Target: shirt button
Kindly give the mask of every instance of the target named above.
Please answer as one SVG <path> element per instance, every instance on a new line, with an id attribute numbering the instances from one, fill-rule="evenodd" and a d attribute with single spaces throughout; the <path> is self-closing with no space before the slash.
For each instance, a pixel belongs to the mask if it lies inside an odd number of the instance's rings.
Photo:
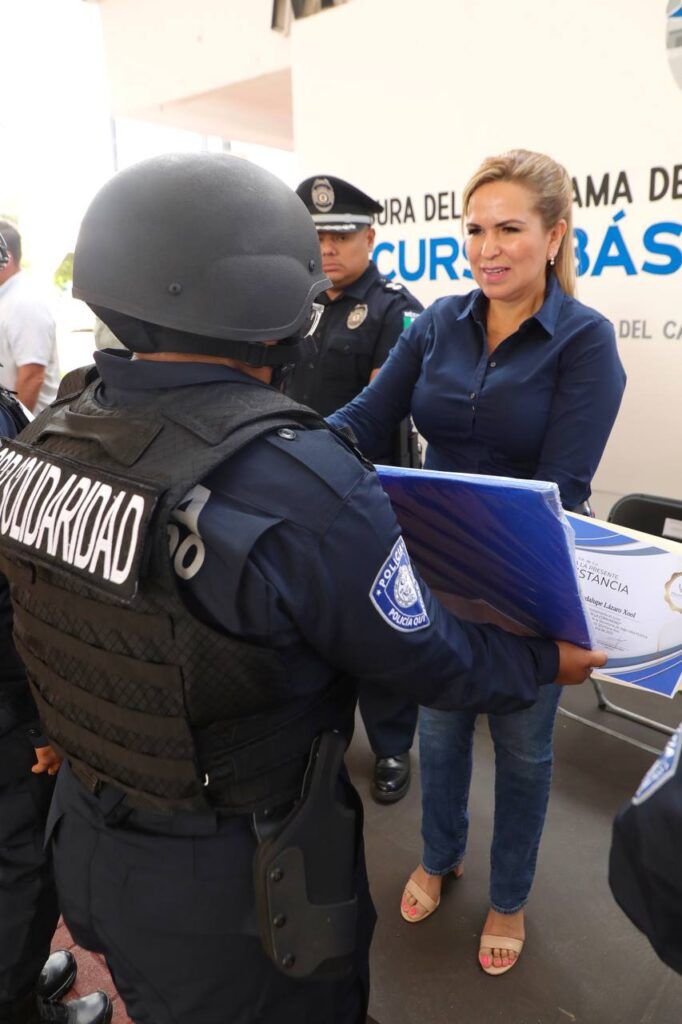
<path id="1" fill-rule="evenodd" d="M 283 439 L 288 440 L 296 440 L 296 432 L 288 428 L 282 428 L 277 431 L 278 436 Z"/>
<path id="2" fill-rule="evenodd" d="M 473 400 L 476 398 L 476 393 L 474 392 L 473 391 L 470 395 L 470 399 Z"/>
<path id="3" fill-rule="evenodd" d="M 496 361 L 490 361 L 489 366 L 492 368 L 496 367 Z"/>

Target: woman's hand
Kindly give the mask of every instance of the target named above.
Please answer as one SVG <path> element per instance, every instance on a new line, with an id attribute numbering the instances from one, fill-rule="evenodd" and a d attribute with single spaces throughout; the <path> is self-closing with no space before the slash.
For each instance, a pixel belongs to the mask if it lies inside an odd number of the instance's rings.
<path id="1" fill-rule="evenodd" d="M 579 684 L 588 678 L 593 668 L 602 667 L 608 660 L 605 652 L 585 649 L 564 641 L 556 641 L 559 652 L 559 667 L 556 682 L 560 684 Z"/>
<path id="2" fill-rule="evenodd" d="M 39 774 L 47 772 L 50 775 L 56 775 L 63 760 L 57 754 L 51 746 L 35 747 L 35 754 L 38 762 L 31 768 L 32 773 Z"/>

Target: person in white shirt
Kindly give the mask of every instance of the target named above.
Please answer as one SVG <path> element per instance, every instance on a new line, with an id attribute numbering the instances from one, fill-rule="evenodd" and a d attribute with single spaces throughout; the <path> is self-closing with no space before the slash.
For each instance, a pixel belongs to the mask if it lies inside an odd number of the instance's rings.
<path id="1" fill-rule="evenodd" d="M 6 266 L 0 270 L 0 385 L 15 393 L 25 407 L 36 415 L 56 398 L 60 377 L 56 341 L 56 332 L 54 319 L 46 303 L 35 291 L 30 280 L 21 269 L 21 237 L 15 226 L 7 221 L 0 221 L 0 233 L 4 238 L 9 256 Z"/>

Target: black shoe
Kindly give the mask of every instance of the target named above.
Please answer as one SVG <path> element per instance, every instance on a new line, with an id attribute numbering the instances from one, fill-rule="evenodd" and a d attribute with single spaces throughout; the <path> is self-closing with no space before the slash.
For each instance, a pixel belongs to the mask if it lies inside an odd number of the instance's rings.
<path id="1" fill-rule="evenodd" d="M 59 1000 L 74 984 L 77 973 L 77 966 L 76 959 L 70 951 L 61 948 L 50 955 L 43 968 L 40 975 L 37 988 L 37 994 L 42 1000 L 53 1001 Z"/>
<path id="2" fill-rule="evenodd" d="M 411 777 L 410 756 L 409 752 L 391 757 L 376 757 L 374 773 L 371 789 L 371 795 L 378 803 L 390 803 L 397 802 L 405 796 L 409 789 Z"/>
<path id="3" fill-rule="evenodd" d="M 41 1002 L 41 1021 L 45 1024 L 110 1024 L 113 1012 L 112 1002 L 104 992 L 99 990 L 85 997 L 64 1003 Z"/>

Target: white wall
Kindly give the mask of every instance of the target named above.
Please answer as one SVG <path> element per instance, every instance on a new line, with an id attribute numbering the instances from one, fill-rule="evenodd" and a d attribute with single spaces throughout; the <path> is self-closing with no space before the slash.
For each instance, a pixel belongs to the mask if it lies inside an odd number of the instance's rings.
<path id="1" fill-rule="evenodd" d="M 515 146 L 544 150 L 564 162 L 584 193 L 588 174 L 598 185 L 609 172 L 612 191 L 607 204 L 575 209 L 576 224 L 587 233 L 590 268 L 579 280 L 579 298 L 605 312 L 620 330 L 619 349 L 630 380 L 622 411 L 595 481 L 596 508 L 604 515 L 618 494 L 645 491 L 682 498 L 682 419 L 679 414 L 682 375 L 682 166 L 677 197 L 649 201 L 650 168 L 682 165 L 682 91 L 672 75 L 666 44 L 668 0 L 494 0 L 352 0 L 348 4 L 293 25 L 292 48 L 295 144 L 304 174 L 322 172 L 345 176 L 382 200 L 412 198 L 415 223 L 388 223 L 379 229 L 379 241 L 406 245 L 407 269 L 419 269 L 419 239 L 446 238 L 461 244 L 460 220 L 452 217 L 449 194 L 443 198 L 443 219 L 425 220 L 425 194 L 454 191 L 456 214 L 463 184 L 484 156 Z M 472 287 L 461 275 L 466 265 L 461 256 L 454 262 L 455 281 L 441 265 L 430 280 L 430 267 L 409 285 L 423 301 Z M 595 262 L 609 228 L 618 228 L 636 272 L 629 275 L 622 266 L 605 266 L 595 275 Z M 670 225 L 656 236 L 669 249 L 666 255 L 646 252 L 644 231 L 663 221 Z M 632 197 L 611 202 L 620 171 L 625 171 Z M 397 269 L 397 255 L 385 250 L 377 257 L 382 272 Z M 646 262 L 677 267 L 674 273 L 656 274 L 642 270 Z M 448 254 L 453 243 L 445 241 L 438 251 Z"/>
<path id="2" fill-rule="evenodd" d="M 122 0 L 101 0 L 100 7 L 114 112 L 124 114 L 200 94 L 281 70 L 289 66 L 289 41 L 287 37 L 271 30 L 272 0 Z"/>

